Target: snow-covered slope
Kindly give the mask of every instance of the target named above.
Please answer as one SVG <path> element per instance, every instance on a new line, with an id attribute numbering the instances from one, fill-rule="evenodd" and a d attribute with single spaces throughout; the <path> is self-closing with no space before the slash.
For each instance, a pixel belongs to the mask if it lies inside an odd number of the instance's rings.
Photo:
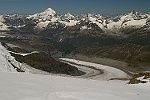
<path id="1" fill-rule="evenodd" d="M 45 20 L 43 21 L 47 20 L 51 20 L 54 15 L 55 17 L 56 13 L 53 9 L 49 8 L 47 9 L 43 12 L 34 14 L 35 15 L 29 15 L 28 17 L 29 19 L 33 18 L 31 19 L 36 19 L 40 21 L 41 20 Z"/>
<path id="2" fill-rule="evenodd" d="M 11 55 L 9 51 L 3 46 L 2 45 L 0 41 L 0 72 L 17 72 L 16 68 L 17 68 L 23 71 L 28 73 L 29 71 L 26 67 L 27 65 L 23 63 L 21 63 L 15 60 L 16 59 L 12 56 Z"/>
<path id="3" fill-rule="evenodd" d="M 66 26 L 72 26 L 76 25 L 78 21 L 76 20 L 74 16 L 69 13 L 62 15 L 59 16 L 55 11 L 50 8 L 47 9 L 43 12 L 32 15 L 30 15 L 26 18 L 36 20 L 37 25 L 36 28 L 38 28 L 42 29 L 47 27 L 49 23 L 58 23 L 59 24 L 60 23 L 65 25 Z"/>
<path id="4" fill-rule="evenodd" d="M 69 20 L 67 21 L 60 21 L 60 23 L 64 24 L 66 26 L 73 26 L 77 24 L 79 22 L 76 20 Z"/>
<path id="5" fill-rule="evenodd" d="M 79 16 L 77 16 L 78 20 L 80 20 L 80 22 L 85 21 L 83 22 L 88 22 L 96 24 L 98 27 L 104 30 L 104 26 L 103 22 L 105 18 L 101 15 L 99 14 L 94 14 L 86 13 L 88 14 L 83 14 Z"/>
<path id="6" fill-rule="evenodd" d="M 75 17 L 75 16 L 69 13 L 65 13 L 67 14 L 61 15 L 61 19 L 65 19 L 63 20 L 68 19 L 74 19 Z"/>
<path id="7" fill-rule="evenodd" d="M 149 83 L 145 84 L 141 84 L 133 85 L 125 84 L 128 82 L 126 81 L 98 81 L 82 79 L 65 77 L 42 75 L 20 74 L 22 73 L 6 73 L 0 72 L 0 80 L 1 78 L 0 87 L 0 100 L 111 100 L 149 100 L 150 96 L 149 94 L 150 92 L 150 85 Z"/>
<path id="8" fill-rule="evenodd" d="M 38 25 L 35 27 L 40 28 L 43 29 L 41 28 L 46 28 L 50 22 L 51 21 L 42 21 L 36 24 Z"/>
<path id="9" fill-rule="evenodd" d="M 9 59 L 10 55 L 9 52 L 5 49 L 7 48 L 4 48 L 1 44 L 0 42 L 0 72 L 4 72 L 15 71 L 15 69 L 13 67 L 8 61 L 10 58 Z"/>
<path id="10" fill-rule="evenodd" d="M 74 15 L 73 15 L 69 13 L 66 14 L 62 15 L 61 15 L 58 21 L 60 23 L 65 25 L 66 26 L 74 26 L 79 22 Z"/>
<path id="11" fill-rule="evenodd" d="M 109 29 L 114 29 L 118 28 L 118 29 L 126 27 L 130 27 L 135 26 L 133 27 L 139 28 L 145 25 L 146 25 L 146 21 L 149 17 L 147 14 L 139 13 L 135 11 L 132 11 L 127 14 L 123 15 L 122 15 L 112 19 L 108 19 L 107 22 L 108 22 L 107 27 Z"/>
<path id="12" fill-rule="evenodd" d="M 34 14 L 35 15 L 30 15 L 26 18 L 30 19 L 35 20 L 37 24 L 36 28 L 40 28 L 41 29 L 47 27 L 47 25 L 51 22 L 56 22 L 57 18 L 58 20 L 56 13 L 53 9 L 49 8 L 47 9 L 43 12 Z"/>
<path id="13" fill-rule="evenodd" d="M 9 30 L 7 25 L 3 24 L 5 23 L 0 22 L 0 31 L 5 31 Z"/>

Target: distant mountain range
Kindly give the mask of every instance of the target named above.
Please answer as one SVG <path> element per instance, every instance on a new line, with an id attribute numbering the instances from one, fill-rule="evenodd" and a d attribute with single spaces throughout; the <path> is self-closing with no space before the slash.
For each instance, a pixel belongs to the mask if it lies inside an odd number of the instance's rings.
<path id="1" fill-rule="evenodd" d="M 53 9 L 49 8 L 45 10 L 45 11 L 31 15 L 18 15 L 16 14 L 12 15 L 8 15 L 6 14 L 0 15 L 0 32 L 26 34 L 36 34 L 41 35 L 58 43 L 69 44 L 73 46 L 84 45 L 82 44 L 101 45 L 105 45 L 125 43 L 129 43 L 140 44 L 145 45 L 150 44 L 150 15 L 145 13 L 140 13 L 133 10 L 126 14 L 117 16 L 115 17 L 109 17 L 103 16 L 100 14 L 92 14 L 88 13 L 75 16 L 69 13 L 62 15 L 57 14 Z"/>
<path id="2" fill-rule="evenodd" d="M 34 29 L 44 30 L 47 28 L 60 28 L 57 26 L 62 26 L 63 28 L 72 27 L 78 26 L 78 30 L 75 31 L 91 30 L 94 28 L 101 30 L 100 33 L 106 33 L 108 30 L 112 34 L 118 33 L 117 35 L 121 34 L 121 31 L 127 28 L 131 28 L 132 27 L 134 29 L 141 28 L 144 26 L 148 26 L 150 22 L 150 15 L 145 13 L 141 13 L 134 11 L 134 10 L 126 14 L 115 17 L 105 17 L 99 14 L 92 14 L 88 13 L 75 16 L 69 13 L 62 15 L 58 15 L 53 9 L 49 8 L 44 11 L 45 12 L 38 13 L 31 15 L 16 15 L 18 14 L 11 15 L 3 14 L 5 15 L 0 15 L 0 31 L 4 31 L 11 30 L 11 28 L 15 28 L 18 29 L 26 27 L 30 23 L 34 24 Z"/>

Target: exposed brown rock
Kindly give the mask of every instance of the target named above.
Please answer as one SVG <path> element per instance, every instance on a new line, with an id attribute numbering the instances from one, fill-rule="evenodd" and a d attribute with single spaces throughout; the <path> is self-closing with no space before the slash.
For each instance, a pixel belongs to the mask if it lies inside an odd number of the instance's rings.
<path id="1" fill-rule="evenodd" d="M 75 55 L 83 55 L 83 56 L 85 55 L 90 58 L 101 58 L 107 60 L 107 58 L 110 59 L 117 61 L 119 61 L 127 63 L 126 67 L 123 68 L 119 67 L 117 68 L 121 69 L 125 69 L 128 70 L 132 72 L 149 71 L 150 69 L 150 46 L 144 46 L 132 44 L 123 44 L 119 45 L 105 46 L 100 47 L 88 46 L 82 46 L 77 49 L 70 54 L 73 57 L 79 57 Z M 111 64 L 104 63 L 104 64 L 112 66 L 111 65 Z M 99 63 L 101 63 L 100 61 Z M 121 64 L 120 66 L 122 66 Z"/>
<path id="2" fill-rule="evenodd" d="M 144 81 L 136 78 L 144 77 L 143 78 L 143 79 L 147 79 L 150 78 L 150 72 L 141 72 L 139 73 L 138 73 L 134 75 L 133 76 L 129 81 L 128 85 L 129 84 L 134 84 L 143 83 L 147 83 L 147 81 Z"/>
<path id="3" fill-rule="evenodd" d="M 58 74 L 65 74 L 74 76 L 78 76 L 84 74 L 82 71 L 80 71 L 75 67 L 68 65 L 68 64 L 57 61 L 54 59 L 50 57 L 46 54 L 42 52 L 40 53 L 35 53 L 28 55 L 25 56 L 13 54 L 11 55 L 14 56 L 16 60 L 22 63 L 26 63 L 31 66 L 37 69 L 38 69 L 48 72 Z"/>

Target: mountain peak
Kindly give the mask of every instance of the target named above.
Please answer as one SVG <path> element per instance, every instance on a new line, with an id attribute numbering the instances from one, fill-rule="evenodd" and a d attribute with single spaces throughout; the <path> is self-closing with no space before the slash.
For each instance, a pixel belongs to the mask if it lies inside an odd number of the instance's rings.
<path id="1" fill-rule="evenodd" d="M 67 13 L 63 16 L 75 18 L 74 17 L 72 14 L 68 13 Z"/>
<path id="2" fill-rule="evenodd" d="M 139 13 L 137 11 L 133 10 L 132 10 L 127 14 L 132 15 L 137 15 Z"/>
<path id="3" fill-rule="evenodd" d="M 57 13 L 53 10 L 54 9 L 48 8 L 43 12 L 41 14 L 51 15 L 55 15 Z"/>
<path id="4" fill-rule="evenodd" d="M 48 8 L 44 11 L 55 11 L 51 8 Z"/>
<path id="5" fill-rule="evenodd" d="M 131 16 L 135 19 L 144 19 L 148 18 L 148 14 L 144 13 L 141 13 L 134 10 L 131 11 L 127 14 Z"/>
<path id="6" fill-rule="evenodd" d="M 31 18 L 39 20 L 48 20 L 52 19 L 52 17 L 56 15 L 56 13 L 53 9 L 49 8 L 47 8 L 47 9 L 40 13 L 37 13 L 33 15 L 29 15 L 28 19 L 29 18 L 30 19 Z"/>

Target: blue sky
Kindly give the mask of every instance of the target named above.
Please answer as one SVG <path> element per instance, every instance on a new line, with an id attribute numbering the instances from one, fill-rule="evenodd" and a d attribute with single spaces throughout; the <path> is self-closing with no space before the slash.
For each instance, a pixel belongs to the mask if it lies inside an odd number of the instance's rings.
<path id="1" fill-rule="evenodd" d="M 12 14 L 16 13 L 21 14 L 31 14 L 43 11 L 49 7 L 55 10 L 57 13 L 62 14 L 69 12 L 73 14 L 90 13 L 108 14 L 119 14 L 126 13 L 132 10 L 137 10 L 135 11 L 150 13 L 150 0 L 0 0 L 0 14 L 6 13 L 8 14 Z"/>

